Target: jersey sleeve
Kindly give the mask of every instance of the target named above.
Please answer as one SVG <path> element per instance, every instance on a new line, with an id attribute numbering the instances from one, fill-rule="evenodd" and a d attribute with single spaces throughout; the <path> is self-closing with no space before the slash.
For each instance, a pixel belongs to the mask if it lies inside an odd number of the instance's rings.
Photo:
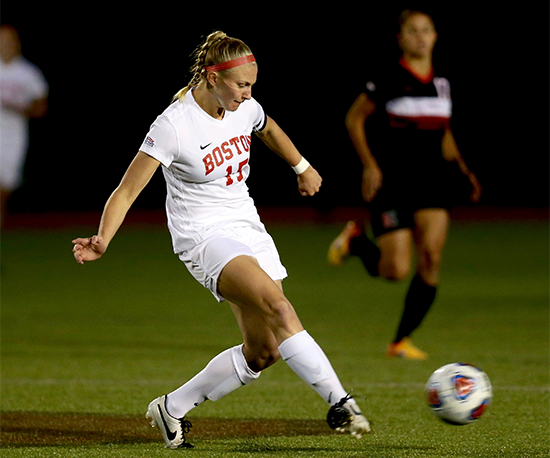
<path id="1" fill-rule="evenodd" d="M 252 118 L 253 131 L 254 133 L 260 132 L 264 129 L 267 123 L 267 117 L 262 107 L 255 99 L 251 99 L 251 101 L 254 105 L 254 110 L 253 108 L 252 112 L 253 120 Z"/>
<path id="2" fill-rule="evenodd" d="M 48 96 L 49 87 L 47 82 L 42 72 L 35 65 L 31 64 L 30 83 L 30 87 L 29 87 L 31 99 L 35 100 L 45 98 Z"/>
<path id="3" fill-rule="evenodd" d="M 378 103 L 381 98 L 381 89 L 378 85 L 378 81 L 376 77 L 372 77 L 367 79 L 366 83 L 364 83 L 362 88 L 362 92 L 366 94 L 373 102 Z"/>
<path id="4" fill-rule="evenodd" d="M 361 80 L 357 82 L 359 91 L 365 95 L 376 104 L 384 104 L 387 97 L 388 82 L 392 79 L 392 67 L 388 67 L 388 63 L 384 61 L 376 61 L 365 65 L 363 69 L 363 76 Z"/>
<path id="5" fill-rule="evenodd" d="M 152 125 L 140 148 L 140 150 L 157 160 L 165 167 L 169 167 L 177 156 L 179 151 L 178 140 L 175 128 L 171 122 L 164 116 L 160 116 Z"/>

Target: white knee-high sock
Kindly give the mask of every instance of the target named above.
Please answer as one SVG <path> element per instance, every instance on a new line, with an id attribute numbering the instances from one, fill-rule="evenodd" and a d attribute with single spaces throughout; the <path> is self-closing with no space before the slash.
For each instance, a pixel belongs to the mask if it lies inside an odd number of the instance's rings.
<path id="1" fill-rule="evenodd" d="M 314 389 L 324 400 L 330 404 L 334 404 L 348 394 L 342 386 L 331 364 L 323 351 L 311 336 L 304 330 L 292 336 L 281 343 L 279 350 L 282 358 L 289 366 L 292 370 Z"/>
<path id="2" fill-rule="evenodd" d="M 194 377 L 179 388 L 167 395 L 167 410 L 174 418 L 182 418 L 192 409 L 207 400 L 215 401 L 246 384 L 250 383 L 260 376 L 260 372 L 254 372 L 248 366 L 243 353 L 242 344 L 224 351 L 212 359 L 205 368 Z"/>

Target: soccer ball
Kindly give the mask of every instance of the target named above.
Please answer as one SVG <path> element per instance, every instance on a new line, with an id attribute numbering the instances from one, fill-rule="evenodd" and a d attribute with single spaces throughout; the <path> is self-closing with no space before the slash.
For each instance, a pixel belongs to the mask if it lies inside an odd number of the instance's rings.
<path id="1" fill-rule="evenodd" d="M 428 380 L 425 389 L 427 402 L 432 412 L 444 422 L 455 425 L 466 425 L 480 418 L 486 410 L 492 399 L 492 389 L 490 381 L 485 372 L 469 364 L 457 363 L 452 363 L 441 367 L 434 372 Z"/>

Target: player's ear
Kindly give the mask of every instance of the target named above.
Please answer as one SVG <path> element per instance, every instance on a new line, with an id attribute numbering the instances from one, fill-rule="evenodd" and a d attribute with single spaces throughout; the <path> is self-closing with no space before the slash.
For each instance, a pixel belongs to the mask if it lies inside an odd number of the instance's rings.
<path id="1" fill-rule="evenodd" d="M 208 83 L 212 86 L 216 86 L 218 82 L 219 76 L 217 73 L 218 72 L 207 72 L 206 75 L 206 79 Z"/>

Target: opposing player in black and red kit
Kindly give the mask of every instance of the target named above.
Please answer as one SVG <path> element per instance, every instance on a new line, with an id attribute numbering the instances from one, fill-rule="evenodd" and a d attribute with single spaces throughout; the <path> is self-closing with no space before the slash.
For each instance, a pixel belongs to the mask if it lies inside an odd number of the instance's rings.
<path id="1" fill-rule="evenodd" d="M 369 81 L 348 112 L 346 122 L 350 138 L 364 166 L 362 188 L 363 198 L 368 204 L 375 243 L 367 238 L 360 224 L 351 220 L 329 248 L 328 259 L 332 265 L 340 265 L 348 255 L 359 256 L 369 273 L 389 280 L 400 281 L 408 277 L 415 247 L 418 261 L 405 301 L 404 311 L 395 337 L 388 347 L 388 355 L 412 359 L 425 359 L 428 355 L 411 344 L 410 335 L 420 324 L 434 301 L 438 284 L 441 255 L 448 233 L 451 198 L 449 163 L 454 162 L 472 185 L 471 200 L 477 202 L 480 197 L 481 189 L 476 177 L 468 168 L 459 152 L 450 127 L 452 107 L 449 81 L 432 66 L 432 56 L 437 34 L 432 18 L 424 12 L 408 10 L 400 15 L 398 40 L 403 56 L 393 67 L 383 69 Z"/>

